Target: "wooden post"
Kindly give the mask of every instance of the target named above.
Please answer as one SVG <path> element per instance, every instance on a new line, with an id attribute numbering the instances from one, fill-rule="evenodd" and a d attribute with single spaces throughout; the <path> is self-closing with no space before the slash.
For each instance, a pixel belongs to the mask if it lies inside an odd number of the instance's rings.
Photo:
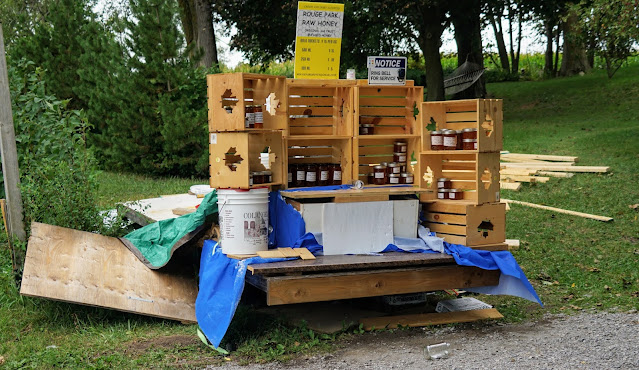
<path id="1" fill-rule="evenodd" d="M 0 150 L 2 158 L 2 168 L 7 202 L 9 235 L 23 241 L 27 240 L 23 220 L 23 212 L 21 196 L 19 185 L 19 174 L 18 161 L 12 112 L 9 88 L 8 73 L 5 54 L 2 24 L 0 24 Z"/>

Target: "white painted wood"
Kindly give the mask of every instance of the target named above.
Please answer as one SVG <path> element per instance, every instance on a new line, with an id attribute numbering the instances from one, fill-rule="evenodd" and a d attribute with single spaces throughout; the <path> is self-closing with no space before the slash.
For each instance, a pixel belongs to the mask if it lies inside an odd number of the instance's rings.
<path id="1" fill-rule="evenodd" d="M 393 242 L 393 205 L 391 201 L 375 202 L 335 203 L 324 203 L 323 222 L 324 230 L 323 237 L 324 255 L 357 254 L 366 254 L 381 251 Z"/>

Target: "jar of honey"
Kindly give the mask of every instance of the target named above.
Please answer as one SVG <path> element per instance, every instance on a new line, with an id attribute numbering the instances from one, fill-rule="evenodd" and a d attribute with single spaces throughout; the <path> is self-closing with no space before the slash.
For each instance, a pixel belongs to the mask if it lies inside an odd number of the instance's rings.
<path id="1" fill-rule="evenodd" d="M 450 189 L 448 193 L 449 199 L 454 200 L 462 200 L 463 198 L 463 194 L 462 190 L 458 189 Z"/>
<path id="2" fill-rule="evenodd" d="M 372 171 L 368 173 L 367 178 L 367 183 L 372 185 L 373 183 L 374 185 L 374 172 Z"/>
<path id="3" fill-rule="evenodd" d="M 340 164 L 330 164 L 329 169 L 330 169 L 329 178 L 331 185 L 341 185 L 342 183 L 342 169 Z"/>
<path id="4" fill-rule="evenodd" d="M 443 140 L 443 149 L 446 150 L 456 150 L 457 146 L 457 134 L 455 130 L 446 130 L 442 132 Z"/>
<path id="5" fill-rule="evenodd" d="M 477 139 L 477 128 L 466 128 L 462 130 L 462 139 Z"/>
<path id="6" fill-rule="evenodd" d="M 400 167 L 400 173 L 408 172 L 407 171 L 407 163 L 405 162 L 401 162 L 399 163 Z"/>
<path id="7" fill-rule="evenodd" d="M 319 186 L 325 186 L 331 184 L 330 175 L 330 168 L 329 164 L 319 164 L 318 167 L 319 178 L 317 182 Z"/>
<path id="8" fill-rule="evenodd" d="M 456 130 L 457 138 L 457 143 L 456 150 L 462 150 L 462 130 Z"/>
<path id="9" fill-rule="evenodd" d="M 256 105 L 253 107 L 254 121 L 254 128 L 263 128 L 263 109 L 261 105 Z"/>
<path id="10" fill-rule="evenodd" d="M 290 164 L 288 167 L 287 188 L 288 186 L 289 188 L 293 186 L 293 175 L 295 172 L 295 166 L 294 164 Z"/>
<path id="11" fill-rule="evenodd" d="M 304 165 L 302 164 L 298 164 L 296 165 L 295 174 L 293 180 L 293 186 L 296 187 L 303 187 L 305 186 L 306 176 L 306 170 Z"/>
<path id="12" fill-rule="evenodd" d="M 431 150 L 443 150 L 444 148 L 442 131 L 436 130 L 438 131 L 434 131 L 430 132 Z"/>
<path id="13" fill-rule="evenodd" d="M 478 150 L 477 139 L 463 139 L 463 150 Z"/>
<path id="14" fill-rule="evenodd" d="M 273 182 L 272 171 L 262 171 L 262 172 L 264 183 L 271 183 Z"/>
<path id="15" fill-rule="evenodd" d="M 389 174 L 397 174 L 401 173 L 401 168 L 399 164 L 400 163 L 393 162 L 388 165 L 389 170 Z"/>
<path id="16" fill-rule="evenodd" d="M 437 198 L 438 199 L 444 200 L 448 199 L 448 194 L 450 189 L 438 189 Z"/>
<path id="17" fill-rule="evenodd" d="M 400 184 L 413 184 L 414 182 L 414 178 L 413 174 L 409 173 L 401 173 L 400 178 Z"/>
<path id="18" fill-rule="evenodd" d="M 452 187 L 452 181 L 448 178 L 438 178 L 437 181 L 437 188 L 440 189 L 451 189 Z"/>
<path id="19" fill-rule="evenodd" d="M 405 153 L 407 152 L 407 143 L 404 141 L 397 141 L 395 142 L 394 143 L 394 152 Z"/>
<path id="20" fill-rule="evenodd" d="M 254 171 L 253 174 L 253 183 L 254 185 L 261 184 L 265 183 L 263 173 L 259 171 Z"/>
<path id="21" fill-rule="evenodd" d="M 386 171 L 386 167 L 381 165 L 377 165 L 373 167 L 373 174 L 374 172 L 373 183 L 375 185 L 385 185 L 387 176 Z"/>
<path id="22" fill-rule="evenodd" d="M 401 162 L 406 162 L 407 158 L 407 154 L 406 153 L 396 152 L 394 153 L 393 154 L 393 161 L 398 163 Z"/>
<path id="23" fill-rule="evenodd" d="M 401 177 L 399 173 L 391 173 L 389 176 L 389 183 L 392 184 L 399 184 L 400 182 L 400 177 Z"/>
<path id="24" fill-rule="evenodd" d="M 359 129 L 359 135 L 373 135 L 374 133 L 374 125 L 372 124 L 360 124 Z"/>
<path id="25" fill-rule="evenodd" d="M 314 164 L 307 164 L 306 167 L 306 174 L 305 185 L 309 187 L 316 186 L 317 186 L 317 166 Z"/>
<path id="26" fill-rule="evenodd" d="M 381 162 L 380 165 L 384 167 L 386 175 L 386 178 L 388 178 L 388 176 L 390 173 L 390 168 L 388 166 L 388 162 Z"/>

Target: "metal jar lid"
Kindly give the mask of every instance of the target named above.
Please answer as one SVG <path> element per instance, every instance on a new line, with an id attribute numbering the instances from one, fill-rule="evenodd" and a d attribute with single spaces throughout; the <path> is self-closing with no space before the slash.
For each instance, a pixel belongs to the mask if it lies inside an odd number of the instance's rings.
<path id="1" fill-rule="evenodd" d="M 375 126 L 372 124 L 360 124 L 360 127 L 368 128 L 373 127 Z"/>
<path id="2" fill-rule="evenodd" d="M 379 170 L 385 170 L 386 166 L 382 165 L 377 165 L 373 167 L 374 169 Z"/>
<path id="3" fill-rule="evenodd" d="M 388 167 L 388 162 L 381 162 L 380 165 L 381 166 L 385 168 L 386 167 Z"/>
<path id="4" fill-rule="evenodd" d="M 395 142 L 394 143 L 394 144 L 399 145 L 406 145 L 406 142 L 401 141 L 397 141 Z"/>
<path id="5" fill-rule="evenodd" d="M 460 134 L 464 131 L 462 130 L 456 130 L 454 131 L 458 134 Z"/>
<path id="6" fill-rule="evenodd" d="M 440 182 L 446 181 L 450 181 L 450 179 L 448 178 L 438 178 L 437 181 Z"/>
<path id="7" fill-rule="evenodd" d="M 394 177 L 392 178 L 396 177 L 400 177 L 400 174 L 392 173 L 388 175 L 390 176 L 388 177 Z"/>
<path id="8" fill-rule="evenodd" d="M 403 173 L 402 172 L 401 177 L 413 177 L 413 174 L 409 173 Z"/>
<path id="9" fill-rule="evenodd" d="M 435 130 L 437 131 L 433 131 L 432 130 L 431 135 L 440 135 L 442 134 L 442 130 Z"/>
<path id="10" fill-rule="evenodd" d="M 461 192 L 461 190 L 459 189 L 448 189 L 449 192 Z"/>
<path id="11" fill-rule="evenodd" d="M 451 189 L 441 188 L 437 190 L 439 191 L 437 192 L 447 192 L 451 191 Z"/>
<path id="12" fill-rule="evenodd" d="M 477 142 L 477 139 L 462 139 L 462 142 Z"/>
<path id="13" fill-rule="evenodd" d="M 400 165 L 400 164 L 396 162 L 392 162 L 388 164 L 388 167 L 399 167 Z"/>
<path id="14" fill-rule="evenodd" d="M 461 131 L 466 132 L 472 132 L 477 131 L 477 128 L 465 128 Z"/>

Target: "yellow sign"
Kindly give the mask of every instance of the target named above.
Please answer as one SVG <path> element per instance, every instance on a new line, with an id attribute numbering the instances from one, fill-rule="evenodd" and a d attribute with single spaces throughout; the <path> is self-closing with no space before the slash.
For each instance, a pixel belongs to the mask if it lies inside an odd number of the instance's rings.
<path id="1" fill-rule="evenodd" d="M 344 8 L 344 4 L 328 3 L 320 3 L 300 1 L 298 5 L 295 54 L 295 78 L 320 79 L 339 79 L 339 69 Z"/>

